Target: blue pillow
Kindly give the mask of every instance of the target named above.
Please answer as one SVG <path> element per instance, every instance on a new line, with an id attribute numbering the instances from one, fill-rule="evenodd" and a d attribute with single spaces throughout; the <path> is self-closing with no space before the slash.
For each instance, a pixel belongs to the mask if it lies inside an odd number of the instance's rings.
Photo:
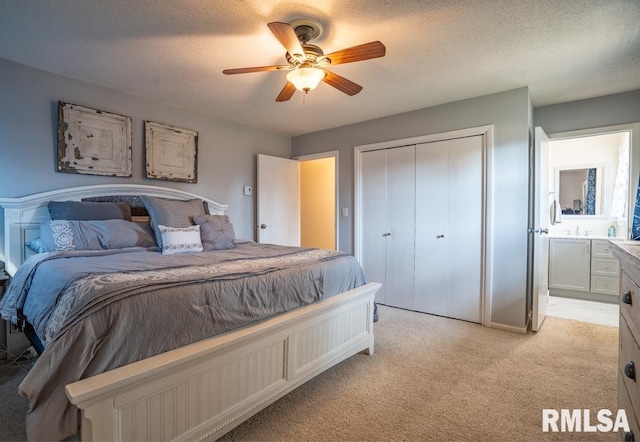
<path id="1" fill-rule="evenodd" d="M 150 226 L 118 219 L 111 220 L 89 221 L 61 220 L 53 220 L 40 225 L 40 238 L 46 251 L 93 250 L 116 249 L 130 247 L 154 247 L 156 243 Z"/>
<path id="2" fill-rule="evenodd" d="M 26 246 L 31 250 L 36 253 L 43 253 L 47 251 L 40 237 L 39 237 L 25 243 Z"/>
<path id="3" fill-rule="evenodd" d="M 127 203 L 103 202 L 58 201 L 49 201 L 48 208 L 51 220 L 96 220 L 123 219 L 128 221 L 132 221 L 131 208 Z"/>

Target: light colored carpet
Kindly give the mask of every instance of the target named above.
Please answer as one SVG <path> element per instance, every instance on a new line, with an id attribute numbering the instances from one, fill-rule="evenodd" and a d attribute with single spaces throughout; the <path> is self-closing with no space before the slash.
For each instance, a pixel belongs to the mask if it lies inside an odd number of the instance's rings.
<path id="1" fill-rule="evenodd" d="M 615 435 L 600 433 L 543 433 L 541 425 L 542 408 L 590 408 L 593 416 L 598 409 L 617 409 L 617 328 L 552 317 L 547 318 L 540 332 L 526 335 L 491 329 L 461 321 L 385 307 L 380 307 L 380 322 L 375 324 L 375 355 L 357 355 L 322 374 L 275 403 L 226 435 L 224 440 L 280 440 L 285 441 L 376 440 L 492 441 L 583 440 L 616 440 Z M 0 440 L 21 440 L 24 436 L 24 419 L 16 419 L 16 413 L 23 417 L 26 405 L 13 389 L 22 373 L 0 377 Z"/>
<path id="2" fill-rule="evenodd" d="M 543 433 L 541 425 L 542 408 L 564 408 L 617 409 L 617 328 L 551 317 L 547 318 L 540 333 L 524 335 L 486 328 L 471 323 L 381 306 L 380 320 L 375 326 L 376 343 L 374 356 L 357 355 L 302 386 L 226 435 L 226 440 L 396 440 L 473 441 L 600 440 L 616 440 L 615 434 Z"/>
<path id="3" fill-rule="evenodd" d="M 28 409 L 28 401 L 20 396 L 17 390 L 19 384 L 28 372 L 26 366 L 12 365 L 7 363 L 7 360 L 0 360 L 0 441 L 22 441 L 26 440 L 25 416 Z"/>

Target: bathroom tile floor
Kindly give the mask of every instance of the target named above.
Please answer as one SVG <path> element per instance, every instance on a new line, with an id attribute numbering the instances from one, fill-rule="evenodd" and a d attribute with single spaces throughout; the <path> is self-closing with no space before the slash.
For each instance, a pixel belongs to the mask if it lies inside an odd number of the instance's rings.
<path id="1" fill-rule="evenodd" d="M 618 327 L 619 323 L 619 305 L 613 304 L 553 296 L 549 296 L 549 301 L 547 309 L 547 315 L 604 325 Z"/>

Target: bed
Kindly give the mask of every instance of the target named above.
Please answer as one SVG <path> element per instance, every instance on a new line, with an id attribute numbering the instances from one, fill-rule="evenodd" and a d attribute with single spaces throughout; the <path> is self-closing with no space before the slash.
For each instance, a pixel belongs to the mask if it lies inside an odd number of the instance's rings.
<path id="1" fill-rule="evenodd" d="M 163 248 L 122 243 L 124 236 L 114 234 L 104 240 L 126 245 L 104 250 L 64 250 L 35 254 L 27 246 L 42 235 L 41 224 L 52 225 L 49 202 L 139 198 L 201 203 L 208 219 L 223 216 L 227 207 L 197 195 L 173 189 L 142 185 L 83 186 L 0 201 L 4 209 L 5 265 L 13 279 L 6 296 L 19 299 L 38 337 L 44 341 L 44 350 L 20 388 L 33 404 L 26 422 L 30 439 L 59 439 L 74 434 L 79 422 L 82 440 L 214 440 L 293 389 L 341 361 L 360 352 L 372 354 L 374 298 L 380 284 L 366 282 L 354 258 L 340 252 L 271 246 L 236 240 L 234 247 L 175 254 L 170 251 L 172 231 L 162 230 Z M 29 302 L 29 289 L 41 297 Z M 92 224 L 79 221 L 73 228 Z"/>

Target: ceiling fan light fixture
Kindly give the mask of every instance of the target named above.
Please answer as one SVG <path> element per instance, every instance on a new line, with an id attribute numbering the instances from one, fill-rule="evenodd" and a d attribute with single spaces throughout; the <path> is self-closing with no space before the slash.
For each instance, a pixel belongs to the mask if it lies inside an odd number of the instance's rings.
<path id="1" fill-rule="evenodd" d="M 301 67 L 291 71 L 287 75 L 287 80 L 295 86 L 299 90 L 305 92 L 315 89 L 324 78 L 326 74 L 323 70 L 312 67 Z"/>

